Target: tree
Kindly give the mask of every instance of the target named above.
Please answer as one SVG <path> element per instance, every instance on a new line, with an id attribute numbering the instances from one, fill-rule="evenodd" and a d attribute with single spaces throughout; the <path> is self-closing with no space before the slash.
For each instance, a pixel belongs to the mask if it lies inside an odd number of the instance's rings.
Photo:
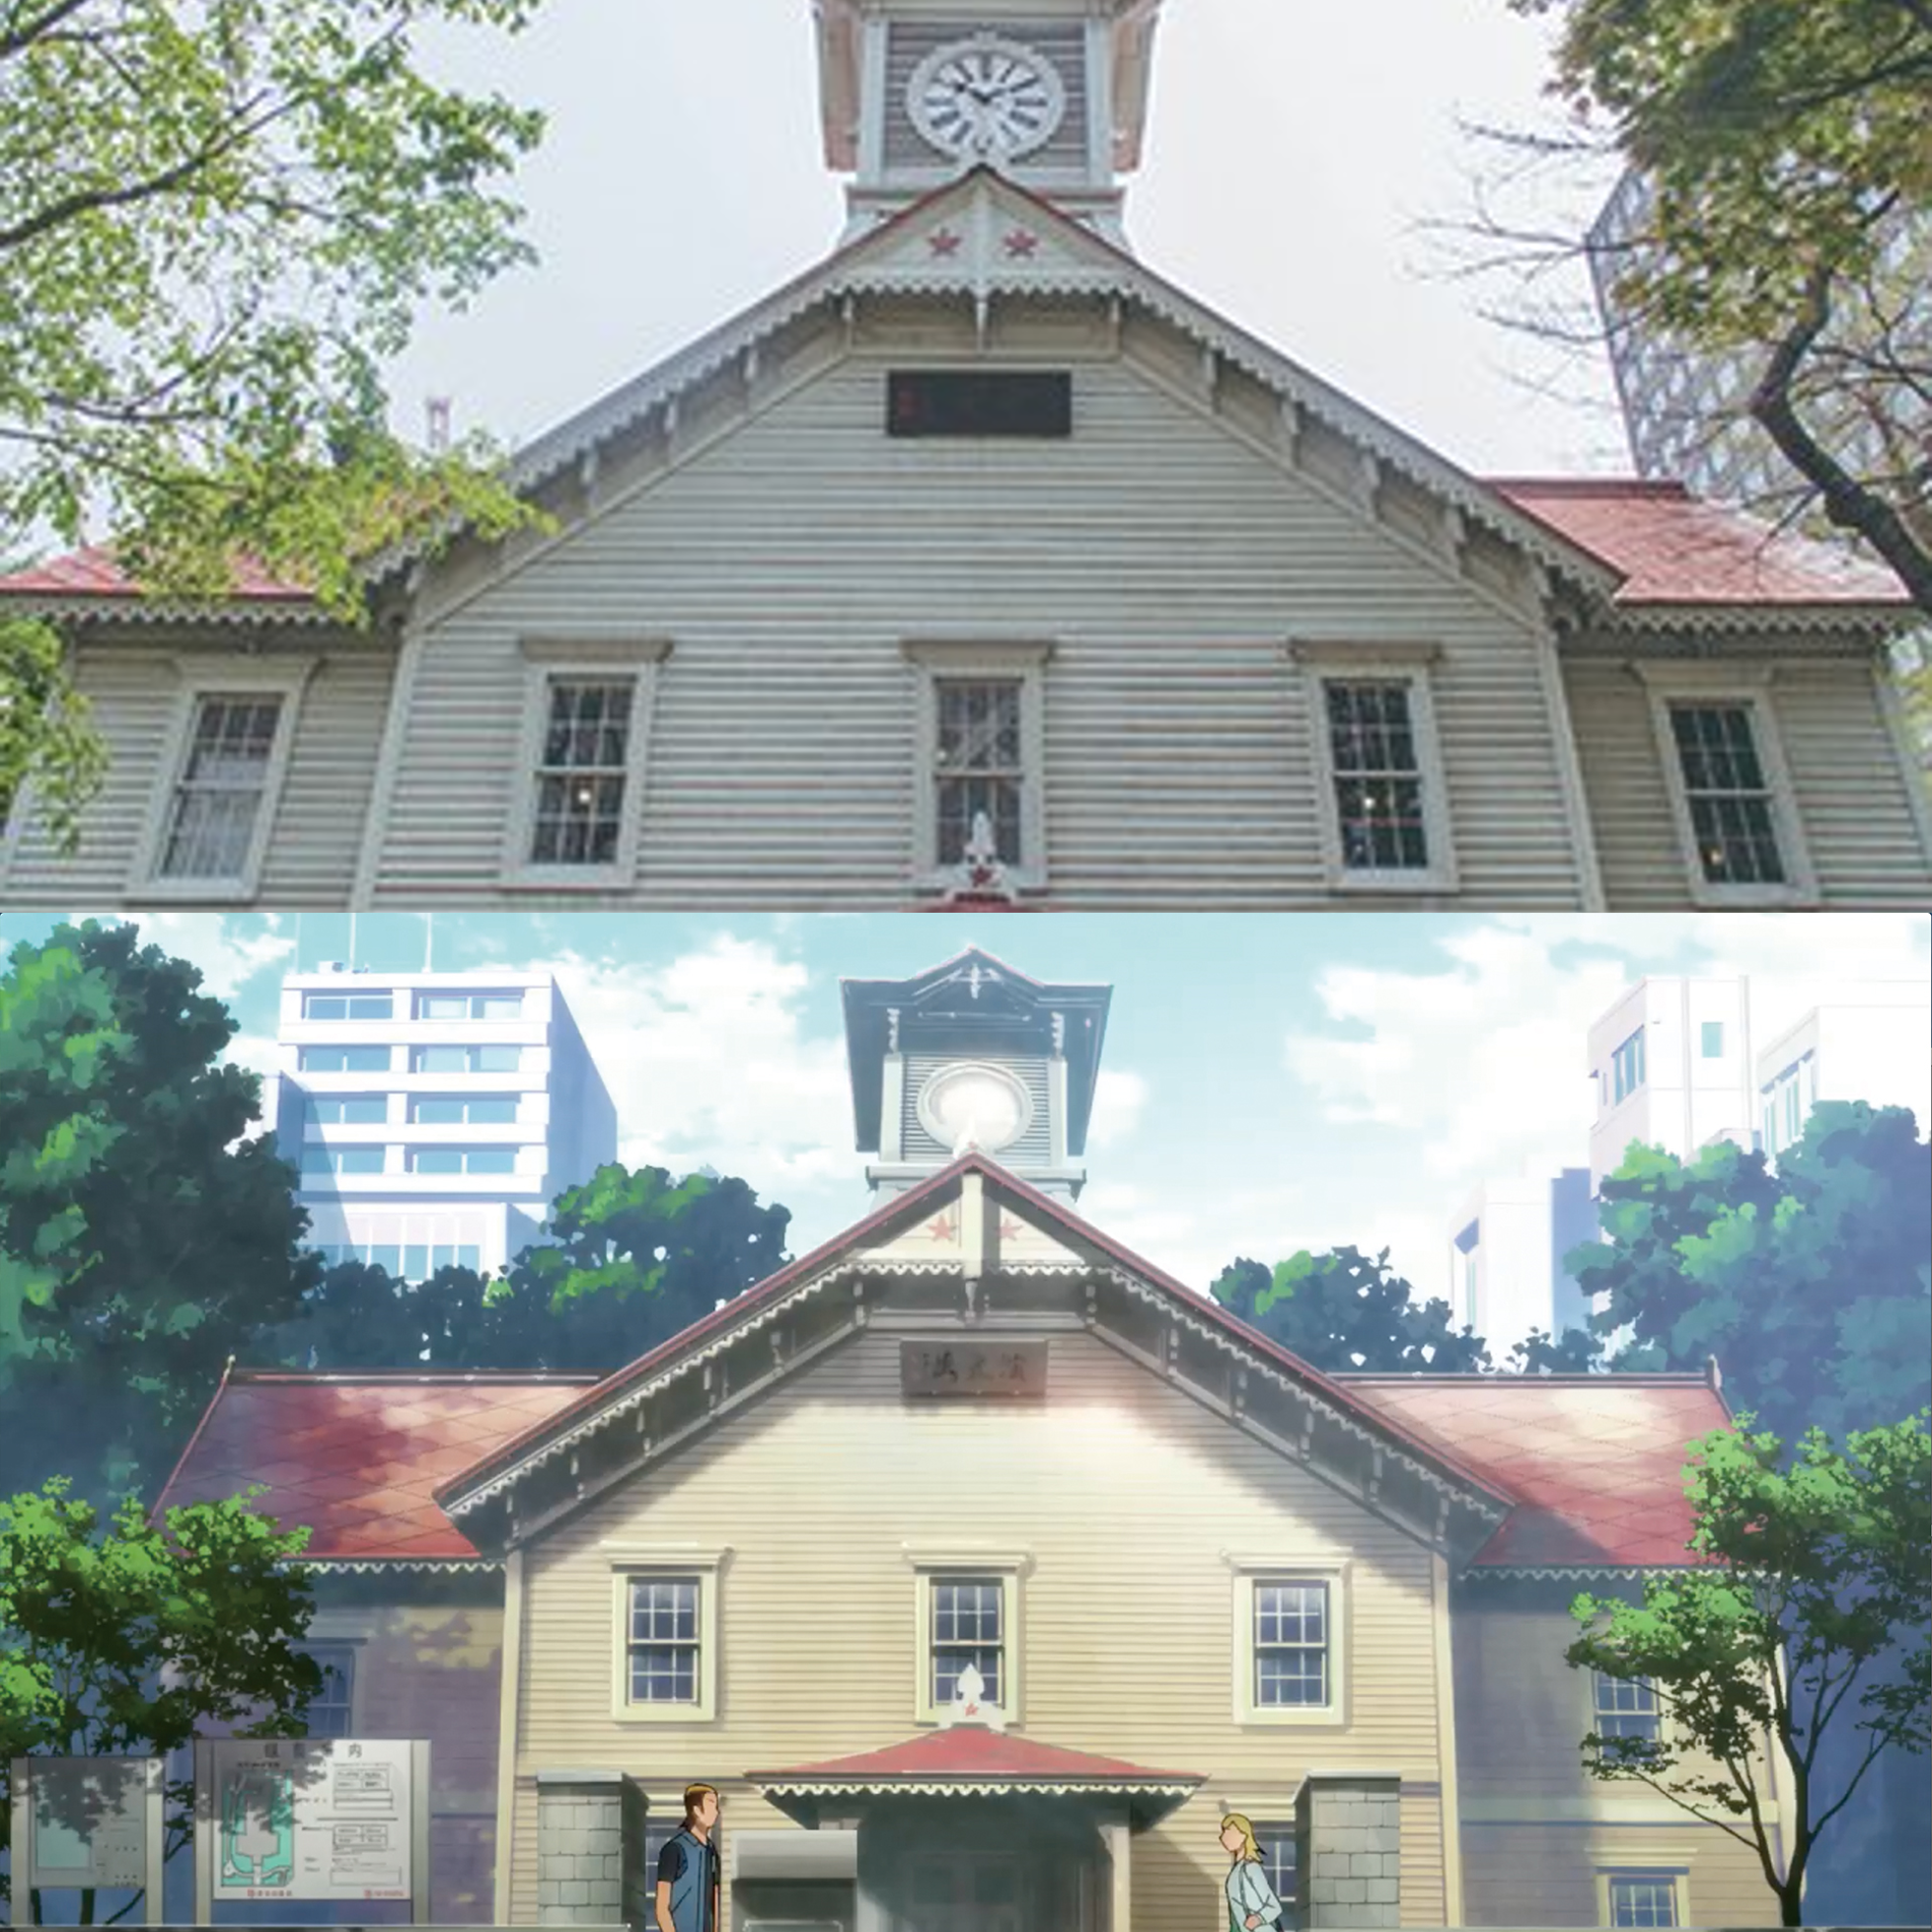
<path id="1" fill-rule="evenodd" d="M 298 1559 L 311 1533 L 306 1527 L 286 1531 L 252 1508 L 255 1495 L 168 1510 L 162 1528 L 148 1523 L 136 1499 L 124 1499 L 97 1539 L 100 1511 L 68 1496 L 66 1480 L 54 1477 L 40 1489 L 0 1502 L 0 1785 L 10 1784 L 12 1758 L 34 1754 L 166 1754 L 189 1743 L 202 1723 L 247 1724 L 247 1736 L 302 1736 L 307 1707 L 323 1686 L 320 1666 L 296 1649 L 313 1613 L 312 1588 Z M 192 1834 L 192 1779 L 169 1785 L 166 1855 L 173 1855 Z M 11 1804 L 0 1800 L 0 1846 L 11 1836 Z M 94 1897 L 85 1893 L 80 1922 L 92 1923 Z M 39 1922 L 38 1896 L 32 1900 L 32 1922 Z M 78 1829 L 85 1818 L 61 1820 Z"/>
<path id="2" fill-rule="evenodd" d="M 484 443 L 424 457 L 388 433 L 379 367 L 406 343 L 422 300 L 461 303 L 499 270 L 530 256 L 496 183 L 540 137 L 539 114 L 432 83 L 415 59 L 414 36 L 447 23 L 515 33 L 532 16 L 532 0 L 24 0 L 0 10 L 0 547 L 79 539 L 90 522 L 114 530 L 124 561 L 155 590 L 193 596 L 223 590 L 240 554 L 304 583 L 347 619 L 363 612 L 358 565 L 398 539 L 465 519 L 492 536 L 526 518 Z M 38 626 L 0 627 L 0 796 L 31 775 L 53 786 L 54 811 L 90 790 L 99 754 Z"/>
<path id="3" fill-rule="evenodd" d="M 1746 407 L 1838 527 L 1858 535 L 1893 567 L 1919 608 L 1932 614 L 1932 462 L 1925 439 L 1932 416 L 1932 318 L 1923 297 L 1932 250 L 1932 144 L 1925 106 L 1932 93 L 1932 6 L 1917 0 L 1510 0 L 1518 13 L 1560 16 L 1553 91 L 1638 173 L 1648 187 L 1652 216 L 1610 267 L 1623 305 L 1672 338 L 1699 350 L 1747 351 L 1756 372 Z M 1853 458 L 1850 427 L 1867 424 L 1883 454 L 1874 465 Z"/>
<path id="4" fill-rule="evenodd" d="M 1925 1607 L 1925 1552 L 1932 1544 L 1932 1445 L 1925 1413 L 1888 1427 L 1852 1434 L 1840 1453 L 1821 1430 L 1810 1430 L 1790 1470 L 1776 1434 L 1751 1435 L 1749 1415 L 1694 1444 L 1685 1481 L 1698 1523 L 1689 1547 L 1706 1567 L 1645 1578 L 1642 1604 L 1584 1595 L 1571 1607 L 1585 1632 L 1565 1653 L 1572 1666 L 1651 1682 L 1666 1722 L 1655 1739 L 1591 1735 L 1583 1743 L 1586 1767 L 1598 1780 L 1639 1781 L 1754 1849 L 1788 1926 L 1802 1924 L 1804 1876 L 1821 1831 L 1848 1804 L 1882 1751 L 1926 1751 L 1932 1662 Z M 1893 1680 L 1868 1683 L 1851 1706 L 1864 1746 L 1837 1796 L 1824 1804 L 1816 1779 L 1821 1746 L 1868 1665 L 1903 1643 L 1906 1667 Z M 1779 1864 L 1752 1761 L 1768 1735 L 1792 1770 L 1779 1795 L 1785 1857 Z M 1716 1775 L 1689 1758 L 1693 1752 L 1719 1767 Z"/>
<path id="5" fill-rule="evenodd" d="M 609 1373 L 651 1349 L 780 1267 L 788 1209 L 759 1205 L 755 1192 L 740 1180 L 697 1173 L 675 1183 L 662 1167 L 630 1170 L 614 1162 L 557 1198 L 551 1222 L 557 1244 L 526 1247 L 503 1278 L 488 1283 L 470 1270 L 448 1268 L 413 1288 L 395 1284 L 382 1270 L 350 1262 L 328 1272 L 292 1320 L 258 1339 L 251 1348 L 297 1366 L 337 1370 L 382 1366 Z"/>
<path id="6" fill-rule="evenodd" d="M 17 945 L 0 980 L 0 1463 L 15 1481 L 67 1472 L 97 1501 L 163 1477 L 238 1343 L 260 1324 L 292 1314 L 321 1264 L 299 1250 L 308 1221 L 290 1195 L 295 1176 L 266 1141 L 239 1139 L 260 1114 L 259 1077 L 217 1060 L 238 1029 L 221 1003 L 198 992 L 199 970 L 139 941 L 135 927 L 60 926 L 43 946 Z"/>
<path id="7" fill-rule="evenodd" d="M 1731 1388 L 1788 1442 L 1816 1423 L 1833 1436 L 1916 1409 L 1932 1392 L 1925 1339 L 1932 1308 L 1932 1148 L 1919 1141 L 1909 1110 L 1821 1101 L 1772 1173 L 1764 1155 L 1721 1141 L 1683 1162 L 1658 1149 L 1635 1148 L 1600 1187 L 1600 1221 L 1606 1240 L 1573 1250 L 1565 1262 L 1586 1294 L 1604 1298 L 1591 1325 L 1598 1335 L 1628 1329 L 1631 1338 L 1612 1366 L 1625 1369 L 1697 1370 L 1715 1354 Z"/>

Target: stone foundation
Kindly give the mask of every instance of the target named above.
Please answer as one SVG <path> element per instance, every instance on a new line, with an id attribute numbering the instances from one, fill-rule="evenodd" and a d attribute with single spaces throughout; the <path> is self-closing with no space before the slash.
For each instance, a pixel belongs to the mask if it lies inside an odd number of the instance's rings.
<path id="1" fill-rule="evenodd" d="M 1400 1925 L 1400 1779 L 1396 1776 L 1310 1773 L 1304 1780 L 1297 1801 L 1296 1827 L 1302 1927 L 1395 1928 Z"/>
<path id="2" fill-rule="evenodd" d="M 545 1925 L 626 1924 L 647 1932 L 651 1922 L 648 1880 L 641 1867 L 647 1800 L 629 1773 L 594 1770 L 557 1770 L 538 1772 L 538 1896 L 540 1921 Z"/>

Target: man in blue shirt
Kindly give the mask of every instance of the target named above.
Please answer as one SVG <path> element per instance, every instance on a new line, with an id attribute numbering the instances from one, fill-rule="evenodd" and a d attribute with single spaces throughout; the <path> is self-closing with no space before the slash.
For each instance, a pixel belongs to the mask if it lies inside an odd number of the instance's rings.
<path id="1" fill-rule="evenodd" d="M 688 1786 L 684 1794 L 684 1823 L 666 1843 L 659 1857 L 655 1888 L 655 1932 L 719 1932 L 719 1873 L 717 1849 L 711 1840 L 722 1805 L 715 1787 L 701 1783 Z"/>

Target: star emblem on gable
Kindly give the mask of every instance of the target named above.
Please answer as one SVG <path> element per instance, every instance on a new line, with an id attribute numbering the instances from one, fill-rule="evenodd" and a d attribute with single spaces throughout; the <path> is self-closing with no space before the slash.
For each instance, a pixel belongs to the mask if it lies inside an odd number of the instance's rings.
<path id="1" fill-rule="evenodd" d="M 929 1238 L 935 1241 L 950 1241 L 954 1236 L 954 1226 L 950 1215 L 943 1214 L 936 1217 L 927 1225 L 926 1231 Z"/>
<path id="2" fill-rule="evenodd" d="M 950 259 L 957 255 L 963 243 L 963 236 L 948 227 L 943 227 L 928 236 L 928 245 L 931 256 L 936 259 Z"/>
<path id="3" fill-rule="evenodd" d="M 1030 260 L 1036 257 L 1040 241 L 1037 235 L 1021 229 L 1015 229 L 1005 235 L 1003 245 L 1006 258 L 1016 260 Z"/>

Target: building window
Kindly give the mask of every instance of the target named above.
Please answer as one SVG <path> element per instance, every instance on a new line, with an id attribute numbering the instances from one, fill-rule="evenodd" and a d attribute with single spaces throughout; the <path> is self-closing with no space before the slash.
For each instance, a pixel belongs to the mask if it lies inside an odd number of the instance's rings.
<path id="1" fill-rule="evenodd" d="M 157 870 L 163 879 L 240 881 L 250 876 L 277 743 L 283 704 L 280 697 L 224 695 L 202 697 L 198 702 L 190 744 L 173 793 Z"/>
<path id="2" fill-rule="evenodd" d="M 416 999 L 416 1018 L 428 1020 L 458 1020 L 473 1019 L 495 1020 L 520 1018 L 522 1013 L 522 996 L 517 993 L 419 993 Z"/>
<path id="3" fill-rule="evenodd" d="M 386 1149 L 380 1147 L 355 1147 L 334 1148 L 310 1145 L 302 1149 L 301 1170 L 304 1175 L 356 1175 L 381 1174 L 384 1170 Z"/>
<path id="4" fill-rule="evenodd" d="M 358 1045 L 326 1047 L 304 1046 L 298 1050 L 299 1071 L 313 1073 L 348 1073 L 389 1072 L 391 1065 L 391 1050 L 388 1046 Z"/>
<path id="5" fill-rule="evenodd" d="M 1434 646 L 1297 644 L 1290 645 L 1290 655 L 1304 666 L 1319 808 L 1330 883 L 1340 890 L 1454 891 L 1456 876 L 1428 667 L 1441 655 Z"/>
<path id="6" fill-rule="evenodd" d="M 1012 887 L 1037 887 L 1045 883 L 1044 821 L 1041 801 L 1044 759 L 1043 706 L 1045 646 L 964 646 L 908 644 L 908 656 L 929 668 L 924 683 L 920 734 L 922 767 L 916 796 L 917 874 L 929 885 L 950 882 L 965 862 L 982 815 L 990 829 L 992 850 Z"/>
<path id="7" fill-rule="evenodd" d="M 555 677 L 548 682 L 547 717 L 535 779 L 535 810 L 529 863 L 539 866 L 611 866 L 617 861 L 623 825 L 635 687 L 634 678 L 588 682 Z"/>
<path id="8" fill-rule="evenodd" d="M 1617 1047 L 1612 1055 L 1613 1104 L 1619 1104 L 1643 1085 L 1646 1077 L 1645 1064 L 1645 1032 L 1641 1027 Z"/>
<path id="9" fill-rule="evenodd" d="M 334 994 L 308 994 L 304 996 L 302 1017 L 309 1020 L 390 1020 L 393 1016 L 393 997 L 387 992 L 348 995 Z"/>
<path id="10" fill-rule="evenodd" d="M 512 1124 L 517 1120 L 518 1101 L 515 1095 L 426 1096 L 412 1099 L 409 1120 L 421 1124 Z"/>
<path id="11" fill-rule="evenodd" d="M 1072 435 L 1072 376 L 1065 372 L 967 371 L 889 371 L 887 385 L 887 432 L 894 437 L 1063 438 Z"/>
<path id="12" fill-rule="evenodd" d="M 1776 1152 L 1779 1145 L 1776 1127 L 1777 1118 L 1775 1100 L 1767 1089 L 1762 1108 L 1762 1152 L 1768 1154 Z"/>
<path id="13" fill-rule="evenodd" d="M 959 1674 L 969 1666 L 980 1672 L 987 1701 L 1003 1710 L 1004 1684 L 1004 1581 L 1000 1577 L 933 1577 L 930 1586 L 931 1623 L 929 1637 L 931 1703 L 938 1710 L 954 1702 Z"/>
<path id="14" fill-rule="evenodd" d="M 381 1124 L 387 1120 L 387 1096 L 377 1095 L 308 1096 L 305 1114 L 309 1123 L 315 1125 L 357 1124 Z"/>
<path id="15" fill-rule="evenodd" d="M 660 1551 L 612 1553 L 616 1637 L 613 1717 L 626 1722 L 709 1722 L 716 1713 L 718 1572 L 729 1551 L 702 1553 L 679 1545 Z"/>
<path id="16" fill-rule="evenodd" d="M 314 1246 L 329 1268 L 350 1263 L 382 1267 L 396 1279 L 420 1282 L 445 1267 L 459 1267 L 475 1272 L 480 1269 L 480 1246 L 473 1244 L 413 1244 L 327 1243 Z"/>
<path id="17" fill-rule="evenodd" d="M 1722 1059 L 1724 1052 L 1724 1026 L 1722 1021 L 1706 1021 L 1701 1023 L 1701 1054 L 1704 1059 Z"/>
<path id="18" fill-rule="evenodd" d="M 1324 683 L 1325 717 L 1343 865 L 1350 871 L 1427 870 L 1431 858 L 1423 808 L 1424 786 L 1412 718 L 1408 684 L 1404 681 L 1337 682 Z"/>
<path id="19" fill-rule="evenodd" d="M 303 1651 L 316 1662 L 323 1672 L 323 1686 L 307 1709 L 307 1736 L 313 1739 L 349 1738 L 352 1729 L 355 1647 L 346 1644 L 304 1646 Z"/>
<path id="20" fill-rule="evenodd" d="M 515 1172 L 515 1150 L 510 1148 L 439 1149 L 423 1148 L 410 1151 L 409 1171 L 428 1174 L 505 1174 Z"/>
<path id="21" fill-rule="evenodd" d="M 1602 1738 L 1632 1738 L 1656 1744 L 1660 1734 L 1660 1708 L 1654 1684 L 1648 1677 L 1617 1678 L 1600 1672 L 1594 1672 L 1594 1730 Z"/>
<path id="22" fill-rule="evenodd" d="M 1276 1564 L 1263 1559 L 1229 1557 L 1235 1573 L 1235 1720 L 1241 1724 L 1339 1724 L 1345 1721 L 1344 1610 L 1347 1564 Z"/>
<path id="23" fill-rule="evenodd" d="M 1799 1139 L 1802 1117 L 1801 1092 L 1797 1069 L 1793 1068 L 1780 1077 L 1780 1088 L 1783 1104 L 1783 1145 Z"/>
<path id="24" fill-rule="evenodd" d="M 1681 1896 L 1685 1875 L 1677 1871 L 1610 1871 L 1601 1874 L 1605 1924 L 1614 1928 L 1642 1928 L 1674 1927 L 1685 1922 L 1680 1914 Z"/>
<path id="25" fill-rule="evenodd" d="M 521 1071 L 522 1048 L 514 1045 L 486 1045 L 481 1046 L 433 1045 L 412 1048 L 410 1066 L 415 1073 L 496 1073 Z"/>
<path id="26" fill-rule="evenodd" d="M 1250 1820 L 1255 1840 L 1261 1855 L 1262 1869 L 1284 1908 L 1279 1924 L 1283 1932 L 1291 1932 L 1300 1922 L 1298 1904 L 1296 1829 L 1293 1821 L 1265 1821 Z"/>
<path id="27" fill-rule="evenodd" d="M 1712 884 L 1785 884 L 1786 873 L 1774 826 L 1772 795 L 1754 742 L 1748 706 L 1673 705 L 1669 709 L 1686 799 L 1705 879 Z"/>

